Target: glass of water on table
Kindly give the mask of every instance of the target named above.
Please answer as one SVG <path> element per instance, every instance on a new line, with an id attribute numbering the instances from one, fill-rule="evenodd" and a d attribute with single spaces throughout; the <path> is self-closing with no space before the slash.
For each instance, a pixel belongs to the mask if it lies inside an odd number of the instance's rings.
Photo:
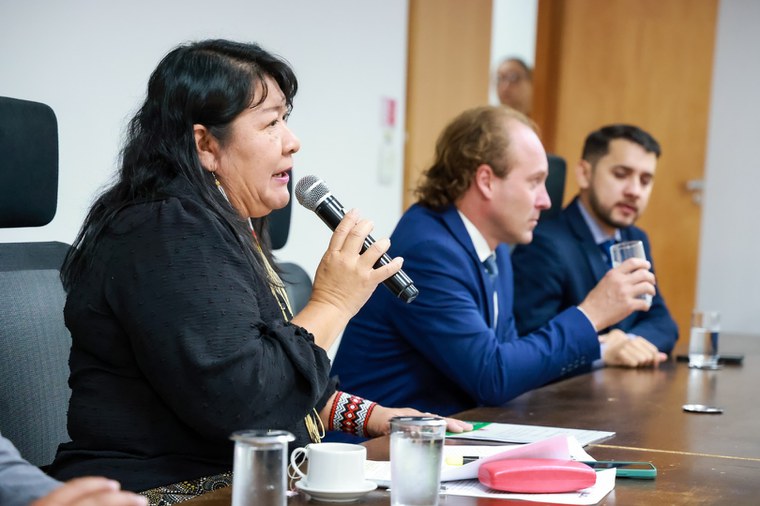
<path id="1" fill-rule="evenodd" d="M 719 369 L 718 361 L 719 357 L 718 348 L 718 340 L 720 329 L 720 314 L 716 311 L 712 311 L 694 310 L 692 314 L 689 348 L 689 367 L 700 369 Z"/>
<path id="2" fill-rule="evenodd" d="M 446 422 L 443 418 L 431 416 L 403 416 L 390 419 L 391 501 L 392 506 L 438 506 L 441 470 L 443 461 L 443 449 L 446 427 Z"/>

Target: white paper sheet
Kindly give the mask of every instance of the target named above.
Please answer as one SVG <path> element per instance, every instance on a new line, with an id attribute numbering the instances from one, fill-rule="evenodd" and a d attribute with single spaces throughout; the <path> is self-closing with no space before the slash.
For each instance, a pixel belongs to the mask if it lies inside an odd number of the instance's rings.
<path id="1" fill-rule="evenodd" d="M 588 445 L 614 436 L 615 432 L 595 430 L 565 428 L 559 427 L 496 423 L 490 423 L 485 426 L 476 430 L 459 434 L 449 434 L 447 438 L 491 441 L 509 443 L 532 443 L 550 438 L 557 435 L 573 436 L 583 447 Z"/>

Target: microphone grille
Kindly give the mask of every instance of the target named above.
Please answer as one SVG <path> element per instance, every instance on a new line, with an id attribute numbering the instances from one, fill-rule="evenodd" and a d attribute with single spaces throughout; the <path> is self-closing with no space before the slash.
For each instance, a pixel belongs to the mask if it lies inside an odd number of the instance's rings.
<path id="1" fill-rule="evenodd" d="M 300 179 L 297 184 L 295 190 L 295 194 L 298 201 L 301 205 L 313 212 L 319 204 L 330 192 L 326 184 L 319 178 L 313 175 L 308 175 Z"/>

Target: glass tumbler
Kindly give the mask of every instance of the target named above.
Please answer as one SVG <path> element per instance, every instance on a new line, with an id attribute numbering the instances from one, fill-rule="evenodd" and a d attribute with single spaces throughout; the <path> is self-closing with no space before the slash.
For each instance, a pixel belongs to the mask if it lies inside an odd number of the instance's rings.
<path id="1" fill-rule="evenodd" d="M 643 242 L 639 240 L 635 240 L 633 241 L 628 241 L 615 244 L 610 247 L 610 251 L 612 266 L 615 267 L 619 265 L 629 258 L 639 258 L 645 260 L 647 260 L 643 244 Z M 652 295 L 648 294 L 643 294 L 638 297 L 644 300 L 651 306 L 652 300 Z"/>
<path id="2" fill-rule="evenodd" d="M 285 506 L 287 502 L 287 465 L 288 443 L 296 438 L 288 431 L 264 430 L 247 430 L 234 432 L 230 438 L 235 442 L 233 468 L 232 499 L 232 506 Z"/>
<path id="3" fill-rule="evenodd" d="M 689 348 L 689 367 L 700 369 L 715 369 L 719 368 L 718 364 L 719 354 L 718 342 L 720 330 L 720 314 L 716 311 L 708 311 L 694 310 L 692 314 Z"/>
<path id="4" fill-rule="evenodd" d="M 445 419 L 431 416 L 403 416 L 390 419 L 391 433 L 390 451 L 391 465 L 391 504 L 395 506 L 436 506 L 438 502 L 446 425 Z"/>

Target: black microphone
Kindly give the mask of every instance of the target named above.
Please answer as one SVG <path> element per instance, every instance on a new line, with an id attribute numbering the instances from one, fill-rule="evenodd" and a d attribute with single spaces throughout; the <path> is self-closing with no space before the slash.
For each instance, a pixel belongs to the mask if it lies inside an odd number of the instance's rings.
<path id="1" fill-rule="evenodd" d="M 316 176 L 311 175 L 301 178 L 295 187 L 295 194 L 299 203 L 308 209 L 315 212 L 330 229 L 334 231 L 345 215 L 345 211 L 337 199 L 333 196 L 324 182 Z M 412 280 L 400 269 L 396 274 L 386 279 L 383 283 L 395 296 L 407 303 L 412 302 L 419 293 Z M 375 264 L 375 268 L 386 265 L 391 262 L 391 258 L 384 253 Z M 369 234 L 364 241 L 361 251 L 366 251 L 375 241 Z"/>

